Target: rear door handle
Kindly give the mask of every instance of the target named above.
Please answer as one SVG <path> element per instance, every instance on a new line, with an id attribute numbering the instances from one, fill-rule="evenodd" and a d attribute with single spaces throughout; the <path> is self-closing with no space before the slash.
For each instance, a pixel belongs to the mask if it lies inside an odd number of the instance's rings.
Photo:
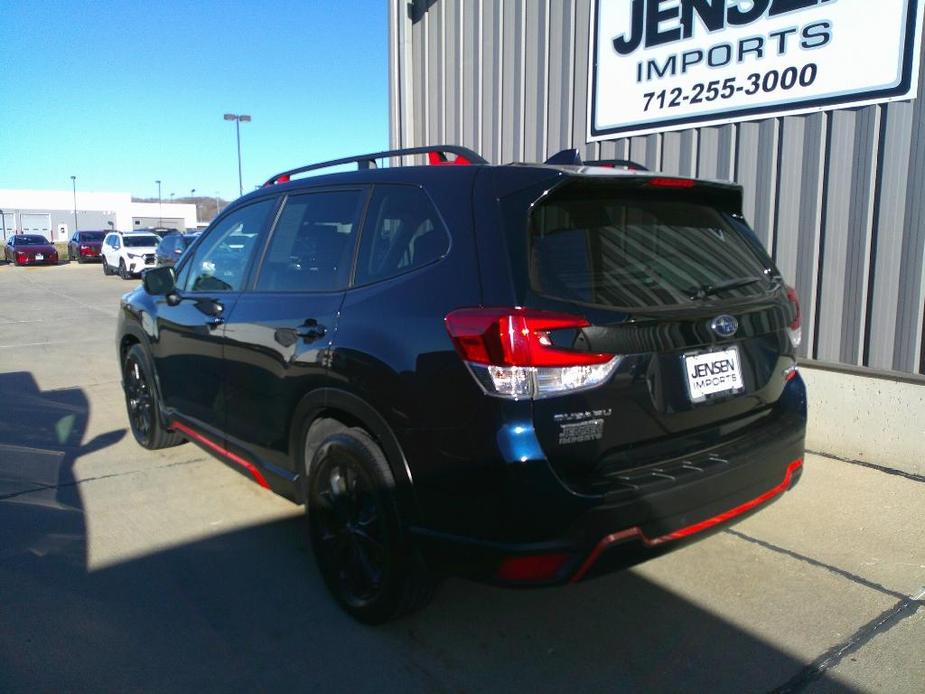
<path id="1" fill-rule="evenodd" d="M 224 324 L 225 320 L 222 316 L 212 316 L 206 320 L 206 324 L 210 330 L 214 330 Z"/>

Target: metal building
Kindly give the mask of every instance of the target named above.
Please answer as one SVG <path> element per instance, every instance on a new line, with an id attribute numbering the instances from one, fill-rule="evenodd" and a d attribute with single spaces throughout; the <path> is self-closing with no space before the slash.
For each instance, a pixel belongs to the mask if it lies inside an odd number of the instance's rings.
<path id="1" fill-rule="evenodd" d="M 577 147 L 584 158 L 628 158 L 669 174 L 734 180 L 744 186 L 746 216 L 801 297 L 804 313 L 803 356 L 821 361 L 908 373 L 925 373 L 925 109 L 918 99 L 682 130 L 588 143 L 589 46 L 594 0 L 391 0 L 389 6 L 390 52 L 390 141 L 393 148 L 446 143 L 468 146 L 492 162 L 541 161 L 563 148 Z M 913 79 L 924 89 L 921 67 Z"/>

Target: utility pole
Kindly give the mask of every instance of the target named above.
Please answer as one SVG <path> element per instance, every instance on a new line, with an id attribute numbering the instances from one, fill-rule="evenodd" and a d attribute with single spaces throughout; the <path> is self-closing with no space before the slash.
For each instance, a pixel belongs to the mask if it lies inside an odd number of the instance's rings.
<path id="1" fill-rule="evenodd" d="M 239 181 L 239 196 L 243 194 L 242 169 L 241 162 L 240 131 L 240 122 L 251 122 L 252 119 L 250 115 L 244 114 L 238 114 L 226 113 L 224 116 L 224 120 L 229 121 L 235 121 L 236 125 L 237 152 Z"/>
<path id="2" fill-rule="evenodd" d="M 76 176 L 72 175 L 70 177 L 72 181 L 73 198 L 74 212 L 74 233 L 78 232 L 78 218 L 77 213 L 76 190 Z"/>
<path id="3" fill-rule="evenodd" d="M 159 214 L 159 218 L 158 227 L 162 227 L 162 215 L 161 184 L 161 180 L 155 180 L 158 187 L 158 198 Z"/>

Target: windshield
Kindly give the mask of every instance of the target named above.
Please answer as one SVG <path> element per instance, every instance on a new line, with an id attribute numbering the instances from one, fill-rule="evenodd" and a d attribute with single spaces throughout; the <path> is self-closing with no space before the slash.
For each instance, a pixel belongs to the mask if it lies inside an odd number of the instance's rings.
<path id="1" fill-rule="evenodd" d="M 127 236 L 123 237 L 124 245 L 127 247 L 154 247 L 158 245 L 159 240 L 155 235 L 145 236 Z"/>
<path id="2" fill-rule="evenodd" d="M 773 282 L 769 260 L 734 227 L 727 215 L 712 207 L 687 198 L 678 200 L 665 193 L 619 194 L 584 189 L 555 196 L 542 204 L 532 214 L 530 228 L 530 264 L 534 290 L 560 299 L 607 306 L 631 308 L 691 304 L 699 301 L 752 296 L 767 292 Z"/>
<path id="3" fill-rule="evenodd" d="M 44 237 L 39 235 L 21 235 L 16 237 L 16 245 L 49 245 L 50 242 Z"/>

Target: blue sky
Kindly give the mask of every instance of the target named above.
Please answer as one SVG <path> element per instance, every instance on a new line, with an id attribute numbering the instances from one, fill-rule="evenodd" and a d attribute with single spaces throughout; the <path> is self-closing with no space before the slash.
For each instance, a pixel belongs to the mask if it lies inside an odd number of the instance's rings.
<path id="1" fill-rule="evenodd" d="M 128 191 L 139 197 L 157 196 L 156 180 L 161 179 L 163 197 L 219 193 L 228 200 L 238 196 L 234 123 L 222 121 L 224 112 L 249 113 L 254 121 L 241 126 L 244 193 L 278 171 L 306 163 L 388 148 L 387 3 L 383 0 L 316 0 L 261 2 L 99 1 L 5 0 L 0 11 L 0 188 L 69 189 L 74 174 L 80 191 Z"/>

